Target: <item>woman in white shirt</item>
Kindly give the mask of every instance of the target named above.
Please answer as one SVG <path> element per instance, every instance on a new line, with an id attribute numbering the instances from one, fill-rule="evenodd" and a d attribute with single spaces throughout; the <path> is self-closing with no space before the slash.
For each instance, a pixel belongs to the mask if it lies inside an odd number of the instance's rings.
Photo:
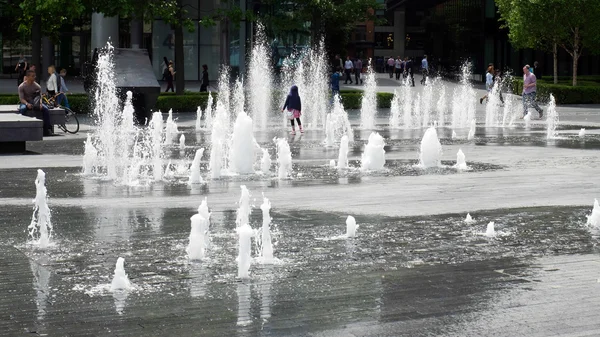
<path id="1" fill-rule="evenodd" d="M 58 89 L 57 79 L 55 71 L 55 67 L 52 65 L 48 67 L 48 73 L 50 76 L 46 84 L 47 90 L 48 95 L 51 97 L 55 96 Z"/>

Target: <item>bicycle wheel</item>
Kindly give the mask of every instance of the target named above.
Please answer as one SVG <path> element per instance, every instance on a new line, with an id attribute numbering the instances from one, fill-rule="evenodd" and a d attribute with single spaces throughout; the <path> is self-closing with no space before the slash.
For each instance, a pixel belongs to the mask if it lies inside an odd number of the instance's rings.
<path id="1" fill-rule="evenodd" d="M 80 127 L 78 119 L 75 112 L 68 108 L 64 107 L 65 113 L 65 124 L 58 126 L 65 132 L 69 132 L 67 133 L 75 134 L 79 131 L 79 127 Z"/>

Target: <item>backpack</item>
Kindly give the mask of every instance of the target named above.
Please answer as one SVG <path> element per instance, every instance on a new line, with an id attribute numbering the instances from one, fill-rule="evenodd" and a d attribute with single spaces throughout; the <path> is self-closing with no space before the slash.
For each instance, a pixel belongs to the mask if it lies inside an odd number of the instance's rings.
<path id="1" fill-rule="evenodd" d="M 170 72 L 168 67 L 166 68 L 165 69 L 163 73 L 163 79 L 166 80 L 172 80 L 172 76 L 171 72 Z"/>

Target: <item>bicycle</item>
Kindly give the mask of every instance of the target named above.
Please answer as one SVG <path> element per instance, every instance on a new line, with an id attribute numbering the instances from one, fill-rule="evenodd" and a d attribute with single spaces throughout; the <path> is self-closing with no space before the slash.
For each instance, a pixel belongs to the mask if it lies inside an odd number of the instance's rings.
<path id="1" fill-rule="evenodd" d="M 45 104 L 50 108 L 55 108 L 53 107 L 61 108 L 65 110 L 65 123 L 57 126 L 64 132 L 72 134 L 76 134 L 79 130 L 80 126 L 79 121 L 77 117 L 75 112 L 69 108 L 61 105 L 56 102 L 57 97 L 60 95 L 65 95 L 64 93 L 60 92 L 52 97 L 48 98 L 46 94 L 43 94 L 42 97 Z"/>

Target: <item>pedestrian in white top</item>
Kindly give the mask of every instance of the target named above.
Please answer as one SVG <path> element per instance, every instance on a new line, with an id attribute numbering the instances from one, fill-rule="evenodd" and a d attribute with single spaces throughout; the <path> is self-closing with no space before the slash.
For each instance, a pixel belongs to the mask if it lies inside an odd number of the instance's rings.
<path id="1" fill-rule="evenodd" d="M 47 92 L 50 97 L 51 97 L 55 96 L 58 89 L 57 79 L 54 65 L 52 65 L 48 67 L 48 73 L 50 76 L 46 84 Z"/>
<path id="2" fill-rule="evenodd" d="M 485 98 L 486 102 L 490 99 L 488 97 L 492 90 L 494 82 L 494 68 L 493 64 L 489 64 L 488 67 L 486 75 L 486 88 L 487 92 L 486 95 L 481 98 L 480 99 L 480 104 L 482 104 Z"/>
<path id="3" fill-rule="evenodd" d="M 394 71 L 395 61 L 393 57 L 390 57 L 387 62 L 389 74 L 390 78 L 393 78 Z"/>
<path id="4" fill-rule="evenodd" d="M 346 74 L 345 84 L 347 84 L 349 80 L 350 84 L 354 84 L 353 83 L 351 76 L 353 71 L 354 65 L 351 59 L 350 58 L 348 55 L 344 65 L 345 74 Z"/>

